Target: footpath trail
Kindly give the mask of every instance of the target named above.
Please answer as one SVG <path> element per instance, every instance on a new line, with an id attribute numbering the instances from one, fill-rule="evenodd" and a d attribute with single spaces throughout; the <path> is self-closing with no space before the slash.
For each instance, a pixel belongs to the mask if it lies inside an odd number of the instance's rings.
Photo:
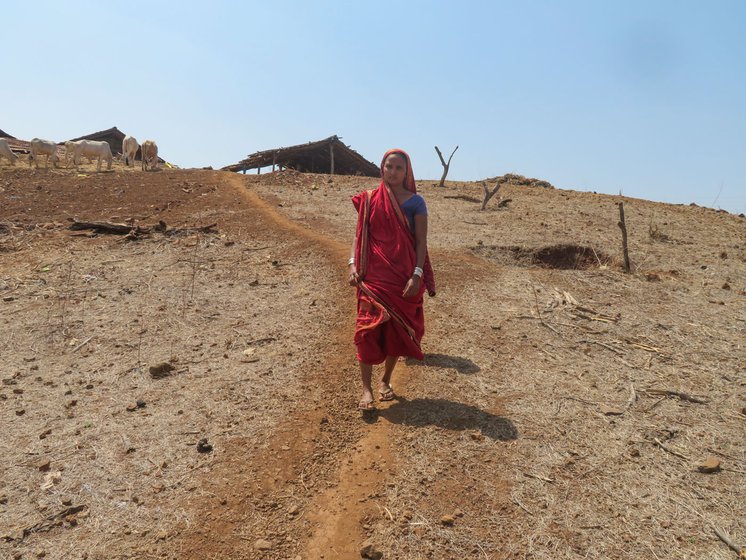
<path id="1" fill-rule="evenodd" d="M 335 308 L 339 330 L 330 333 L 325 356 L 307 356 L 307 369 L 302 373 L 308 393 L 301 407 L 289 402 L 285 420 L 273 434 L 269 434 L 262 450 L 258 454 L 250 448 L 251 442 L 234 441 L 221 460 L 203 479 L 204 492 L 218 495 L 233 494 L 224 505 L 195 499 L 192 505 L 201 523 L 177 543 L 181 554 L 195 558 L 230 556 L 234 558 L 297 557 L 304 558 L 357 558 L 366 534 L 365 525 L 380 513 L 372 500 L 381 486 L 396 475 L 395 455 L 390 444 L 391 422 L 377 414 L 366 422 L 354 408 L 359 390 L 351 340 L 353 324 L 354 291 L 342 292 L 344 285 L 340 280 L 340 292 Z M 295 236 L 320 250 L 327 260 L 316 266 L 337 269 L 342 275 L 349 247 L 347 243 L 299 225 L 283 216 L 270 204 L 248 189 L 238 175 L 224 175 L 227 186 L 240 192 L 251 208 L 253 218 L 270 234 Z M 397 370 L 397 390 L 406 392 L 408 369 L 403 362 Z M 309 282 L 313 282 L 313 270 L 309 270 Z"/>

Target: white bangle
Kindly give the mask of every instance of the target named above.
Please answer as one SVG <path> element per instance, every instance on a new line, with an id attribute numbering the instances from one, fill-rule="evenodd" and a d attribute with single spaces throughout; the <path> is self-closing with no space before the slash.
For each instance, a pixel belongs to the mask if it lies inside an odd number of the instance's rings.
<path id="1" fill-rule="evenodd" d="M 348 266 L 351 265 L 355 264 L 356 260 L 354 256 L 352 257 L 350 257 L 348 261 Z"/>
<path id="2" fill-rule="evenodd" d="M 423 269 L 419 267 L 415 267 L 413 274 L 414 275 L 420 277 L 422 277 L 423 273 Z"/>

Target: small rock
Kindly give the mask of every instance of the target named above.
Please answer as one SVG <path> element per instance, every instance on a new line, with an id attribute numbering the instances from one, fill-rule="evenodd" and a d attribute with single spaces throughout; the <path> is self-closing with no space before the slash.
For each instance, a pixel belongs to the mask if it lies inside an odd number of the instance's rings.
<path id="1" fill-rule="evenodd" d="M 295 515 L 298 513 L 299 509 L 300 508 L 296 505 L 292 505 L 288 508 L 287 513 L 290 515 Z"/>
<path id="2" fill-rule="evenodd" d="M 156 365 L 149 367 L 149 372 L 152 378 L 157 379 L 163 378 L 168 376 L 175 368 L 171 363 L 167 362 L 163 362 Z"/>
<path id="3" fill-rule="evenodd" d="M 50 470 L 51 464 L 50 460 L 46 459 L 41 459 L 36 465 L 37 469 L 42 472 L 46 472 Z"/>
<path id="4" fill-rule="evenodd" d="M 726 283 L 723 284 L 722 287 L 723 290 L 730 290 L 731 288 L 730 284 L 726 282 Z"/>
<path id="5" fill-rule="evenodd" d="M 360 552 L 361 557 L 366 559 L 373 560 L 379 560 L 383 558 L 383 554 L 369 539 L 362 544 Z"/>
<path id="6" fill-rule="evenodd" d="M 207 438 L 201 438 L 197 444 L 197 451 L 200 453 L 209 453 L 213 451 L 213 446 L 209 443 Z"/>
<path id="7" fill-rule="evenodd" d="M 143 408 L 146 406 L 146 402 L 145 401 L 141 399 L 137 399 L 135 404 L 137 408 Z"/>
<path id="8" fill-rule="evenodd" d="M 709 474 L 716 473 L 721 470 L 721 463 L 717 458 L 713 457 L 708 457 L 697 467 L 699 472 Z"/>
<path id="9" fill-rule="evenodd" d="M 21 416 L 25 414 L 25 409 L 17 409 L 15 412 L 16 416 Z"/>
<path id="10" fill-rule="evenodd" d="M 0 504 L 7 504 L 8 500 L 8 496 L 4 494 L 3 494 L 1 495 L 0 496 Z"/>
<path id="11" fill-rule="evenodd" d="M 464 512 L 462 510 L 458 509 L 456 509 L 453 514 L 454 517 L 459 518 L 463 517 L 464 516 Z"/>
<path id="12" fill-rule="evenodd" d="M 425 536 L 426 530 L 423 526 L 418 526 L 414 528 L 412 532 L 418 537 L 421 538 Z"/>
<path id="13" fill-rule="evenodd" d="M 329 423 L 329 419 L 328 416 L 323 416 L 320 421 L 321 426 L 322 425 L 327 424 Z"/>
<path id="14" fill-rule="evenodd" d="M 632 448 L 629 453 L 631 457 L 638 457 L 640 456 L 640 452 L 639 449 L 635 448 Z"/>
<path id="15" fill-rule="evenodd" d="M 126 406 L 126 410 L 129 412 L 132 412 L 138 409 L 137 405 L 135 403 L 131 403 Z"/>
<path id="16" fill-rule="evenodd" d="M 452 526 L 455 522 L 455 517 L 452 515 L 443 515 L 440 519 L 441 524 L 445 525 L 446 526 Z"/>
<path id="17" fill-rule="evenodd" d="M 272 548 L 272 544 L 268 541 L 263 539 L 257 539 L 254 544 L 254 549 L 257 550 L 264 551 L 269 550 Z"/>

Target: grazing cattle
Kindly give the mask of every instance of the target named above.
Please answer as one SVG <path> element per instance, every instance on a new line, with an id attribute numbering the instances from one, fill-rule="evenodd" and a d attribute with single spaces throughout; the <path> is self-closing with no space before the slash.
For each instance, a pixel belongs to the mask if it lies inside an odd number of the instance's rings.
<path id="1" fill-rule="evenodd" d="M 65 165 L 68 169 L 73 161 L 74 157 L 74 151 L 75 147 L 82 141 L 69 141 L 65 142 Z M 93 158 L 87 157 L 89 163 L 93 164 Z"/>
<path id="2" fill-rule="evenodd" d="M 101 171 L 101 161 L 103 157 L 107 162 L 107 168 L 111 170 L 113 158 L 110 147 L 108 143 L 104 141 L 81 140 L 75 145 L 74 152 L 74 162 L 77 169 L 80 164 L 81 157 L 85 157 L 93 159 L 97 159 L 97 171 Z"/>
<path id="3" fill-rule="evenodd" d="M 30 143 L 29 166 L 31 166 L 34 161 L 38 170 L 38 160 L 40 156 L 45 155 L 46 157 L 45 168 L 48 168 L 50 159 L 55 168 L 58 160 L 57 151 L 57 145 L 53 142 L 36 138 L 33 138 Z"/>
<path id="4" fill-rule="evenodd" d="M 147 170 L 149 163 L 152 170 L 158 167 L 158 148 L 156 142 L 149 140 L 147 140 L 142 143 L 141 148 L 142 166 L 142 170 Z"/>
<path id="5" fill-rule="evenodd" d="M 135 158 L 139 145 L 137 141 L 134 137 L 128 135 L 123 139 L 122 148 L 122 154 L 124 161 L 125 166 L 134 165 Z"/>
<path id="6" fill-rule="evenodd" d="M 13 153 L 6 139 L 0 137 L 0 158 L 4 157 L 10 160 L 11 165 L 15 165 L 16 160 L 19 159 L 17 155 Z"/>

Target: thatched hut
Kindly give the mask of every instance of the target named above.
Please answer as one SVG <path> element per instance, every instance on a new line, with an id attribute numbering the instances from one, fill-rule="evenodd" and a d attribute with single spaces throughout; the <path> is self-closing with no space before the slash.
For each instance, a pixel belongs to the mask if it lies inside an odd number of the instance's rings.
<path id="1" fill-rule="evenodd" d="M 323 140 L 292 146 L 271 149 L 257 152 L 235 164 L 223 167 L 223 170 L 246 173 L 249 169 L 257 169 L 258 174 L 265 167 L 271 167 L 273 171 L 278 168 L 291 169 L 302 172 L 349 175 L 357 175 L 378 177 L 380 173 L 378 166 L 367 160 L 342 142 L 338 136 L 334 135 Z"/>

